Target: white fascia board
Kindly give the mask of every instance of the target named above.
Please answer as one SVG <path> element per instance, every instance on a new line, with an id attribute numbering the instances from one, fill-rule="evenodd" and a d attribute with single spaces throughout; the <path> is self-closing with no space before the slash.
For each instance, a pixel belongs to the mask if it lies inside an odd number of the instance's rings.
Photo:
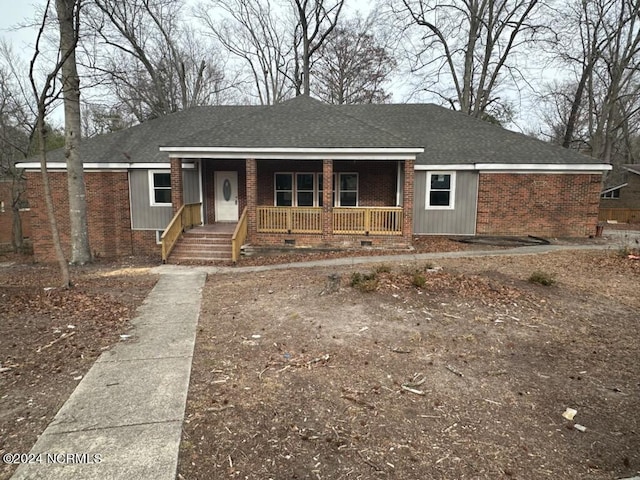
<path id="1" fill-rule="evenodd" d="M 624 183 L 604 190 L 599 193 L 603 194 L 608 193 L 612 191 L 620 189 L 627 186 L 628 184 L 629 183 Z"/>
<path id="2" fill-rule="evenodd" d="M 423 152 L 424 148 L 297 148 L 289 147 L 285 148 L 271 147 L 258 148 L 234 147 L 176 147 L 167 146 L 159 148 L 160 152 L 167 152 L 170 158 L 176 158 L 231 159 L 247 159 L 245 158 L 284 160 L 292 159 L 303 160 L 320 160 L 324 159 L 347 160 L 396 160 L 415 159 L 416 155 Z"/>
<path id="3" fill-rule="evenodd" d="M 121 162 L 105 163 L 89 163 L 83 163 L 84 170 L 91 170 L 102 171 L 138 169 L 170 169 L 171 165 L 167 162 L 157 163 L 132 163 Z M 16 164 L 16 168 L 31 171 L 39 171 L 41 166 L 40 162 L 21 162 Z M 47 162 L 47 169 L 56 170 L 66 170 L 66 162 Z M 182 169 L 190 169 L 195 168 L 195 164 L 192 162 L 182 163 Z"/>
<path id="4" fill-rule="evenodd" d="M 609 164 L 508 164 L 479 163 L 475 164 L 476 170 L 483 171 L 519 172 L 527 173 L 536 172 L 555 172 L 588 173 L 610 171 L 613 167 Z"/>
<path id="5" fill-rule="evenodd" d="M 421 164 L 419 165 L 415 165 L 414 168 L 415 171 L 453 171 L 476 170 L 475 164 L 449 164 L 427 165 Z"/>

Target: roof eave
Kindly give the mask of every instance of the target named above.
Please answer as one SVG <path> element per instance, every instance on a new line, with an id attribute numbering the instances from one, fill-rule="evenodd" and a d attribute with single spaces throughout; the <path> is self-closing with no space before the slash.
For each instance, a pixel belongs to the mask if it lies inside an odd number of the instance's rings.
<path id="1" fill-rule="evenodd" d="M 337 148 L 295 147 L 195 147 L 161 146 L 159 150 L 168 154 L 169 158 L 204 158 L 215 159 L 219 158 L 230 159 L 263 159 L 286 160 L 292 159 L 301 160 L 321 160 L 325 159 L 340 160 L 394 160 L 415 159 L 417 155 L 424 152 L 424 148 L 418 147 L 343 147 Z"/>

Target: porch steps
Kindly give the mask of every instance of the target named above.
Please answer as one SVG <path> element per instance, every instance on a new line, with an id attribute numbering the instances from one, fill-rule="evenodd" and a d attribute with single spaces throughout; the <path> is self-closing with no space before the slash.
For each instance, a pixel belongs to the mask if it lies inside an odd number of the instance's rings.
<path id="1" fill-rule="evenodd" d="M 168 262 L 173 264 L 186 263 L 193 263 L 226 262 L 231 261 L 231 256 L 232 252 L 231 243 L 232 233 L 226 232 L 214 232 L 201 228 L 196 227 L 184 233 L 182 238 L 179 240 L 169 256 Z"/>

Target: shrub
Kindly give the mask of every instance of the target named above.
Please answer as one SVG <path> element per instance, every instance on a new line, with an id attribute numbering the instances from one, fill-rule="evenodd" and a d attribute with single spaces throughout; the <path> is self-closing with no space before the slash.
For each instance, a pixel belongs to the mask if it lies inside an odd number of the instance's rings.
<path id="1" fill-rule="evenodd" d="M 370 292 L 375 291 L 378 285 L 378 281 L 376 273 L 364 274 L 359 272 L 354 272 L 351 276 L 351 286 L 363 292 Z"/>
<path id="2" fill-rule="evenodd" d="M 555 284 L 556 282 L 552 275 L 545 272 L 539 271 L 534 271 L 528 279 L 530 283 L 535 283 L 546 286 L 550 286 Z"/>
<path id="3" fill-rule="evenodd" d="M 412 281 L 412 285 L 419 288 L 424 288 L 426 284 L 426 278 L 421 274 L 417 272 L 413 274 Z"/>
<path id="4" fill-rule="evenodd" d="M 390 273 L 391 271 L 391 267 L 385 264 L 383 264 L 376 267 L 375 271 L 377 274 L 384 273 Z"/>

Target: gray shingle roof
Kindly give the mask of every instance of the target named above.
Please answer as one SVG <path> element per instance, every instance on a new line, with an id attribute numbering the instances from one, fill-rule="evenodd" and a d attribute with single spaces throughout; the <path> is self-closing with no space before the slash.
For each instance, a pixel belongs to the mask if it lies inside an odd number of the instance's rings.
<path id="1" fill-rule="evenodd" d="M 168 154 L 158 150 L 160 146 L 179 147 L 273 147 L 324 148 L 337 147 L 368 148 L 424 147 L 425 151 L 417 157 L 417 164 L 463 164 L 486 163 L 517 164 L 601 164 L 600 160 L 535 139 L 435 105 L 425 104 L 329 105 L 302 95 L 276 106 L 223 106 L 199 107 L 155 119 L 122 131 L 82 140 L 81 154 L 85 162 L 105 163 L 110 162 L 168 162 Z M 50 153 L 49 161 L 64 161 L 63 154 L 61 150 Z"/>
<path id="2" fill-rule="evenodd" d="M 373 148 L 406 147 L 419 146 L 403 136 L 399 131 L 393 133 L 379 126 L 367 122 L 363 119 L 350 116 L 347 110 L 340 110 L 332 106 L 306 96 L 300 96 L 283 103 L 256 111 L 244 116 L 234 119 L 212 128 L 204 128 L 192 135 L 171 143 L 165 143 L 164 146 L 183 146 L 204 147 L 208 146 L 227 147 L 267 147 L 332 148 L 336 147 Z"/>
<path id="3" fill-rule="evenodd" d="M 483 163 L 518 164 L 601 164 L 600 160 L 512 131 L 473 117 L 432 104 L 370 104 L 366 105 L 340 106 L 339 109 L 348 109 L 349 114 L 384 126 L 389 129 L 402 131 L 404 136 L 425 149 L 417 158 L 417 164 L 460 164 Z"/>

